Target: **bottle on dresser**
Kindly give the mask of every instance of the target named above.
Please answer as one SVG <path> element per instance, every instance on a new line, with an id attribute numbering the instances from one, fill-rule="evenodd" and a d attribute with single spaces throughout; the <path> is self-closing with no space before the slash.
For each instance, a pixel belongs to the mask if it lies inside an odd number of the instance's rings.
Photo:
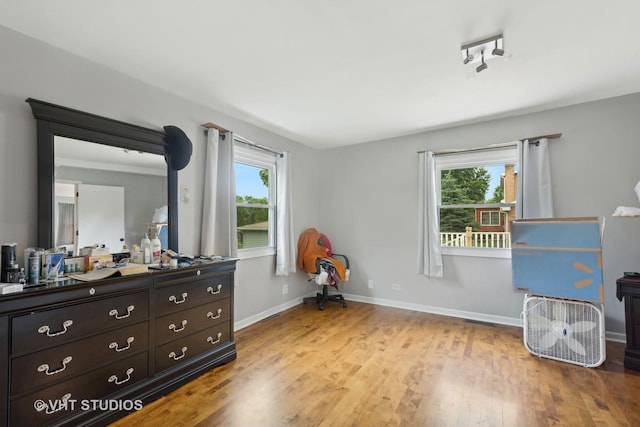
<path id="1" fill-rule="evenodd" d="M 139 264 L 143 264 L 143 257 L 139 245 L 135 244 L 132 245 L 131 257 L 134 263 Z"/>
<path id="2" fill-rule="evenodd" d="M 154 237 L 151 241 L 151 245 L 152 263 L 157 264 L 161 263 L 161 242 L 159 238 L 157 232 Z"/>
<path id="3" fill-rule="evenodd" d="M 147 232 L 141 242 L 140 249 L 142 255 L 143 263 L 146 264 L 151 264 L 152 260 L 151 255 L 151 241 L 148 236 Z"/>

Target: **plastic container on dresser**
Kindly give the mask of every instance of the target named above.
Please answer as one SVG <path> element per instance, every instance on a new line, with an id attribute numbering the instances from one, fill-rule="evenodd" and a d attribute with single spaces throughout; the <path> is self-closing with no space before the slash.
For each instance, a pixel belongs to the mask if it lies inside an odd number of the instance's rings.
<path id="1" fill-rule="evenodd" d="M 66 282 L 61 286 L 51 286 L 28 289 L 20 293 L 0 297 L 0 425 L 104 425 L 167 393 L 212 368 L 235 359 L 236 351 L 233 339 L 233 278 L 236 260 L 228 260 L 195 267 L 167 270 L 89 282 Z"/>

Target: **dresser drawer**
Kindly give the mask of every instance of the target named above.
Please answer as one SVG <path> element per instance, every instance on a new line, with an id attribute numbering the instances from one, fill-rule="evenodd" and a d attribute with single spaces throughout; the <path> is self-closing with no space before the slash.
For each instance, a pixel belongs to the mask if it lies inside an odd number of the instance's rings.
<path id="1" fill-rule="evenodd" d="M 215 301 L 230 297 L 231 274 L 220 274 L 218 275 L 208 275 L 201 278 L 197 275 L 182 280 L 182 283 L 178 283 L 171 286 L 156 288 L 156 308 L 158 314 L 164 314 L 181 310 L 208 302 Z"/>
<path id="2" fill-rule="evenodd" d="M 156 365 L 156 371 L 161 371 L 177 365 L 191 358 L 216 348 L 222 345 L 230 340 L 231 332 L 231 326 L 229 321 L 225 321 L 214 326 L 177 340 L 172 341 L 157 348 L 155 356 Z"/>
<path id="3" fill-rule="evenodd" d="M 173 339 L 179 338 L 200 330 L 230 319 L 230 303 L 229 299 L 225 299 L 174 313 L 161 317 L 156 320 L 155 335 L 156 344 L 160 344 Z"/>
<path id="4" fill-rule="evenodd" d="M 95 336 L 16 358 L 11 363 L 12 376 L 10 394 L 14 395 L 24 392 L 75 376 L 81 373 L 118 360 L 126 358 L 135 353 L 148 349 L 148 321 L 137 324 L 131 325 Z"/>
<path id="5" fill-rule="evenodd" d="M 148 300 L 148 291 L 108 298 L 17 316 L 12 319 L 12 355 L 15 356 L 63 344 L 84 336 L 97 333 L 136 322 L 147 320 L 149 315 Z"/>
<path id="6" fill-rule="evenodd" d="M 93 404 L 90 399 L 102 399 L 114 393 L 148 377 L 148 353 L 144 352 L 90 372 L 86 374 L 28 395 L 12 401 L 10 408 L 10 418 L 12 426 L 31 426 L 48 424 L 56 418 L 70 413 L 73 409 L 78 410 Z"/>

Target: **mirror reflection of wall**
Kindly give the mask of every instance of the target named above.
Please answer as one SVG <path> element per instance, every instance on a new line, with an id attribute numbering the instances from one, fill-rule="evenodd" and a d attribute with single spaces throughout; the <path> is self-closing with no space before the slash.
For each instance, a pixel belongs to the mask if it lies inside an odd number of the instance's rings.
<path id="1" fill-rule="evenodd" d="M 71 251 L 75 253 L 75 188 L 75 184 L 71 183 L 55 182 L 55 212 L 54 216 L 56 221 L 54 225 L 56 232 L 56 239 L 55 243 L 56 247 L 65 247 L 67 251 Z"/>
<path id="2" fill-rule="evenodd" d="M 167 168 L 163 156 L 77 140 L 56 136 L 54 144 L 55 162 L 56 196 L 55 218 L 56 246 L 66 246 L 57 243 L 69 239 L 58 235 L 66 232 L 60 228 L 61 216 L 67 208 L 59 203 L 69 203 L 69 201 L 58 197 L 58 183 L 80 183 L 124 188 L 124 216 L 125 228 L 124 241 L 114 248 L 109 247 L 111 252 L 121 252 L 123 242 L 130 246 L 135 243 L 139 244 L 144 235 L 156 209 L 167 204 Z M 114 230 L 109 233 L 119 240 L 121 232 Z M 110 200 L 102 200 L 104 209 L 111 205 Z M 80 217 L 73 220 L 78 224 Z M 76 254 L 78 248 L 73 247 Z"/>

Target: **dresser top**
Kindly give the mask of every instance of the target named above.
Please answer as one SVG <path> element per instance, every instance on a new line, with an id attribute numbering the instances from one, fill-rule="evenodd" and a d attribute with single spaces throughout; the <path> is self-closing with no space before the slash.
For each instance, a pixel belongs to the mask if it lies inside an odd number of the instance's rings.
<path id="1" fill-rule="evenodd" d="M 197 272 L 204 269 L 208 272 L 218 272 L 235 271 L 236 258 L 224 258 L 220 260 L 195 260 L 191 266 L 172 268 L 150 268 L 147 272 L 123 276 L 116 275 L 96 280 L 86 281 L 69 278 L 61 280 L 43 282 L 38 285 L 25 287 L 22 291 L 0 295 L 0 316 L 4 313 L 25 310 L 35 307 L 39 307 L 66 301 L 81 300 L 86 298 L 97 297 L 108 294 L 132 292 L 153 287 L 155 278 L 163 279 L 167 276 L 188 277 L 190 273 Z"/>

